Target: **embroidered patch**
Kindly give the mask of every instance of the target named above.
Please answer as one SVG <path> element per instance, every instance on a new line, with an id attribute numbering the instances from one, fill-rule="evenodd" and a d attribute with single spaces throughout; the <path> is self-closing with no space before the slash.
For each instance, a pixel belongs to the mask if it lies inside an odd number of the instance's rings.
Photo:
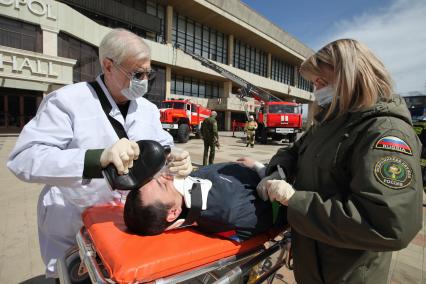
<path id="1" fill-rule="evenodd" d="M 395 189 L 401 189 L 407 187 L 411 183 L 413 176 L 413 172 L 412 170 L 405 160 L 394 156 L 387 156 L 382 158 L 375 164 L 374 171 L 375 176 L 378 181 L 384 185 L 390 188 Z"/>
<path id="2" fill-rule="evenodd" d="M 399 138 L 394 136 L 385 136 L 378 140 L 373 148 L 399 152 L 409 155 L 413 155 L 412 152 L 411 148 L 406 142 Z"/>

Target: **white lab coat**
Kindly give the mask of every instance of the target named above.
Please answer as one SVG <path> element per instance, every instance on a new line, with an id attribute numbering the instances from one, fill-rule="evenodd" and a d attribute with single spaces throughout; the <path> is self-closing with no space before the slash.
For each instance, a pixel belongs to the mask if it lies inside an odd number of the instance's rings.
<path id="1" fill-rule="evenodd" d="M 51 93 L 43 99 L 36 116 L 23 129 L 11 154 L 7 163 L 8 168 L 20 179 L 29 182 L 46 184 L 40 195 L 38 205 L 38 223 L 40 247 L 43 260 L 47 266 L 46 276 L 51 277 L 57 277 L 55 264 L 57 259 L 64 255 L 65 251 L 75 244 L 75 237 L 82 224 L 80 215 L 84 208 L 99 203 L 110 202 L 119 196 L 116 192 L 110 191 L 104 179 L 83 180 L 83 175 L 85 153 L 87 149 L 100 149 L 108 147 L 118 141 L 118 137 L 105 114 L 95 92 L 91 90 L 86 82 L 82 82 L 64 87 Z M 130 140 L 136 141 L 146 139 L 155 140 L 164 145 L 173 145 L 173 140 L 169 133 L 163 130 L 160 121 L 158 108 L 153 104 L 144 98 L 131 101 L 125 121 L 120 111 L 99 76 L 97 81 L 107 96 L 112 107 L 110 115 L 124 126 Z"/>

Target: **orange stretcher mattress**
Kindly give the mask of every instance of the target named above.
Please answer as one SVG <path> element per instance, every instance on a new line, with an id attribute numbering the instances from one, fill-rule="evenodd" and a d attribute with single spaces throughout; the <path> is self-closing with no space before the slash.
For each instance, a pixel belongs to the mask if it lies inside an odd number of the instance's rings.
<path id="1" fill-rule="evenodd" d="M 230 240 L 204 235 L 191 229 L 172 230 L 157 236 L 139 236 L 128 233 L 123 220 L 123 206 L 107 205 L 98 207 L 93 207 L 84 211 L 82 215 L 84 225 L 100 258 L 112 279 L 117 282 L 145 282 L 172 275 L 204 265 L 226 257 L 257 249 L 268 240 L 268 235 L 261 235 L 239 244 Z"/>

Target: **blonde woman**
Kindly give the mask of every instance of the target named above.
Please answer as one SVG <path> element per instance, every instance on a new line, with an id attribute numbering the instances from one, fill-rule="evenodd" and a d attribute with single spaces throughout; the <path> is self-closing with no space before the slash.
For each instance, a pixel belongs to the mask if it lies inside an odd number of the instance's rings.
<path id="1" fill-rule="evenodd" d="M 420 167 L 421 145 L 411 125 L 410 115 L 403 100 L 393 93 L 391 78 L 382 63 L 366 46 L 355 40 L 343 39 L 328 44 L 303 62 L 300 69 L 302 76 L 314 83 L 317 110 L 314 125 L 290 148 L 282 149 L 271 159 L 265 174 L 270 175 L 280 168 L 284 170 L 286 181 L 265 177 L 258 187 L 259 196 L 268 196 L 270 200 L 276 200 L 287 207 L 287 219 L 292 228 L 295 275 L 297 283 L 386 283 L 391 259 L 391 252 L 406 247 L 421 228 L 422 220 L 422 179 Z"/>

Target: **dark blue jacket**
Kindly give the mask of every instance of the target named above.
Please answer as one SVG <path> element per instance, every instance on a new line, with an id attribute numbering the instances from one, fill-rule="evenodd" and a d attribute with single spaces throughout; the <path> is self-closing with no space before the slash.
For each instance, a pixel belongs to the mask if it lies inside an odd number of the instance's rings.
<path id="1" fill-rule="evenodd" d="M 201 215 L 197 221 L 198 226 L 198 230 L 208 233 L 216 233 L 235 230 L 236 234 L 240 240 L 245 240 L 254 235 L 267 231 L 272 225 L 272 207 L 270 202 L 261 200 L 257 195 L 256 191 L 256 187 L 260 180 L 258 174 L 253 170 L 235 163 L 220 163 L 203 167 L 190 175 L 193 177 L 197 177 L 210 180 L 213 185 L 208 195 L 207 204 L 207 209 L 202 211 Z"/>

